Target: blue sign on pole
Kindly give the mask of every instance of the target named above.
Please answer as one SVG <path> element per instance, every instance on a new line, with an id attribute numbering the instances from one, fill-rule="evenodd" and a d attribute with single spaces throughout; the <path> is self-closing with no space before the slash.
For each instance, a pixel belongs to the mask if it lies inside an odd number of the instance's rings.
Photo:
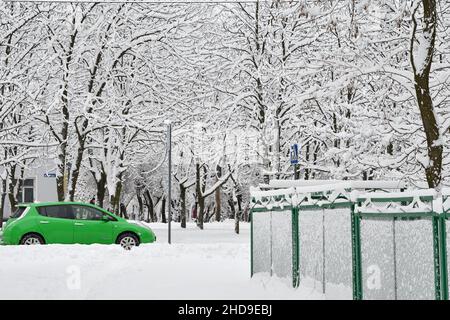
<path id="1" fill-rule="evenodd" d="M 299 162 L 298 148 L 298 144 L 292 144 L 290 148 L 290 160 L 291 164 L 298 164 Z"/>

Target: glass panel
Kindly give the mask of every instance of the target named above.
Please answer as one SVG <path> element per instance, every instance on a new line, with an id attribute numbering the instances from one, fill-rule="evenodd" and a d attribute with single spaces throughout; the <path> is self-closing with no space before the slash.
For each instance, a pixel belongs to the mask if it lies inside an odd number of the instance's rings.
<path id="1" fill-rule="evenodd" d="M 271 267 L 271 247 L 270 243 L 271 225 L 271 212 L 252 212 L 253 234 L 253 250 L 252 254 L 253 258 L 253 272 L 256 273 L 261 272 L 265 272 L 270 273 Z"/>
<path id="2" fill-rule="evenodd" d="M 324 261 L 323 252 L 323 241 L 322 243 L 323 233 L 322 225 L 323 214 L 323 210 L 303 210 L 299 209 L 299 258 L 300 280 L 302 285 L 314 288 L 322 293 L 323 271 L 323 265 Z"/>
<path id="3" fill-rule="evenodd" d="M 403 300 L 409 299 L 422 300 L 435 298 L 434 280 L 433 237 L 433 232 L 431 218 L 425 220 L 403 221 L 396 221 L 396 245 L 397 267 L 397 298 Z"/>
<path id="4" fill-rule="evenodd" d="M 374 220 L 362 220 L 361 225 L 362 259 L 363 285 L 364 290 L 363 295 L 364 299 L 435 299 L 434 284 L 433 233 L 431 219 L 417 220 Z"/>
<path id="5" fill-rule="evenodd" d="M 253 213 L 253 273 L 264 272 L 286 280 L 286 284 L 292 285 L 292 260 L 293 256 L 292 251 L 292 212 L 290 209 L 285 211 L 263 212 L 259 212 Z"/>
<path id="6" fill-rule="evenodd" d="M 325 209 L 325 263 L 326 297 L 329 299 L 353 299 L 352 284 L 352 257 L 351 234 L 351 208 L 340 208 L 338 209 Z"/>
<path id="7" fill-rule="evenodd" d="M 279 277 L 286 278 L 292 281 L 292 260 L 293 256 L 292 251 L 292 213 L 290 209 L 289 211 L 277 212 L 272 212 L 272 262 L 273 274 Z"/>
<path id="8" fill-rule="evenodd" d="M 393 238 L 393 224 L 392 220 L 385 220 L 377 219 L 369 220 L 363 219 L 361 222 L 361 243 L 362 265 L 363 299 L 370 300 L 388 299 L 390 300 L 395 299 L 394 280 Z"/>

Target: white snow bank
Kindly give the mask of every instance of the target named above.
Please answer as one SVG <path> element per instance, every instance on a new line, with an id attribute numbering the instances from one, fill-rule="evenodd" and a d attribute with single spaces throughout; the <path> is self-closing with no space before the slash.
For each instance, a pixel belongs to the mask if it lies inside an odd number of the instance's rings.
<path id="1" fill-rule="evenodd" d="M 230 221 L 222 223 L 205 224 L 205 230 L 201 231 L 191 222 L 186 229 L 181 229 L 178 223 L 173 223 L 173 245 L 167 244 L 167 224 L 150 224 L 158 238 L 157 243 L 143 245 L 128 252 L 116 245 L 56 245 L 34 246 L 0 246 L 0 261 L 1 265 L 0 280 L 0 299 L 251 299 L 321 299 L 321 295 L 310 289 L 300 288 L 296 290 L 278 279 L 263 275 L 257 275 L 250 279 L 249 228 L 248 223 L 241 223 L 241 232 L 238 236 L 233 231 L 234 224 Z"/>

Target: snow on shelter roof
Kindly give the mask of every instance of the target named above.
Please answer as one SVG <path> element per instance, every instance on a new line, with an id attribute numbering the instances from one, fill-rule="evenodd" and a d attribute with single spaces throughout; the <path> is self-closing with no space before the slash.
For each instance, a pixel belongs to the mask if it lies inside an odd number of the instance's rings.
<path id="1" fill-rule="evenodd" d="M 406 188 L 405 182 L 399 181 L 377 181 L 369 180 L 371 181 L 351 180 L 271 180 L 268 185 L 265 185 L 261 187 L 280 188 L 288 188 L 295 187 L 301 189 L 305 188 L 309 189 L 314 186 L 326 186 L 328 188 L 333 185 L 339 185 L 341 188 L 345 183 L 346 187 L 344 188 L 357 189 L 401 189 Z"/>
<path id="2" fill-rule="evenodd" d="M 443 206 L 443 211 L 448 212 L 450 212 L 450 188 L 443 188 L 442 193 L 443 197 L 443 201 L 442 208 Z"/>
<path id="3" fill-rule="evenodd" d="M 442 191 L 442 195 L 445 196 L 450 196 L 450 188 L 443 188 Z"/>
<path id="4" fill-rule="evenodd" d="M 421 197 L 435 197 L 437 194 L 435 190 L 433 189 L 427 189 L 423 190 L 408 190 L 404 192 L 391 192 L 387 193 L 383 192 L 374 192 L 366 193 L 358 195 L 358 199 L 395 199 Z"/>

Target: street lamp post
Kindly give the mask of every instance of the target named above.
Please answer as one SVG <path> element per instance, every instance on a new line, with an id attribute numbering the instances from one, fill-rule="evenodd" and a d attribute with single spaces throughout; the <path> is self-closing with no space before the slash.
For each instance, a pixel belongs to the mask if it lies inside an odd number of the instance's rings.
<path id="1" fill-rule="evenodd" d="M 168 243 L 171 244 L 171 222 L 172 218 L 171 203 L 171 188 L 172 166 L 172 123 L 169 121 L 166 122 L 167 126 L 167 131 L 168 153 Z"/>

